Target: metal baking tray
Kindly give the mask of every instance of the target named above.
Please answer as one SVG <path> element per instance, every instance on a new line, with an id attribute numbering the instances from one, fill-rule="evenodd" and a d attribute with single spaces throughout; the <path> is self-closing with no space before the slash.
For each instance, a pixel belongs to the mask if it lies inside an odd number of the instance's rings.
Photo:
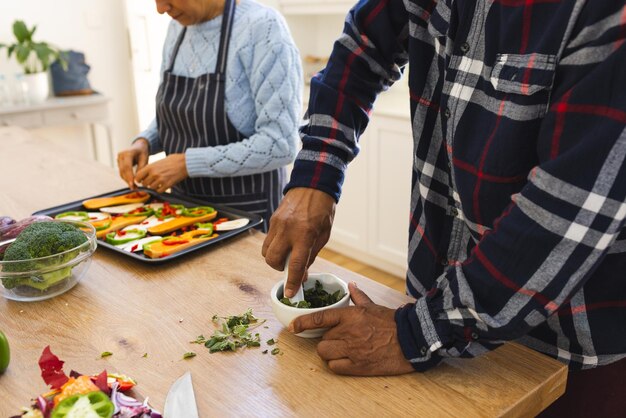
<path id="1" fill-rule="evenodd" d="M 129 257 L 143 262 L 156 264 L 166 262 L 173 259 L 218 243 L 241 233 L 249 229 L 260 225 L 263 221 L 261 216 L 221 205 L 215 204 L 205 201 L 169 193 L 158 193 L 152 190 L 143 188 L 134 191 L 146 192 L 152 196 L 148 203 L 155 201 L 166 201 L 172 204 L 179 204 L 187 207 L 202 206 L 209 206 L 214 208 L 218 213 L 216 218 L 226 217 L 230 220 L 242 218 L 246 218 L 251 221 L 245 226 L 236 230 L 228 231 L 218 232 L 218 237 L 195 246 L 167 256 L 160 258 L 153 259 L 146 256 L 142 252 L 134 253 L 127 252 L 108 243 L 103 239 L 98 239 L 98 245 Z M 77 201 L 37 211 L 32 215 L 45 215 L 53 217 L 58 214 L 70 211 L 90 211 L 83 207 L 82 202 L 88 199 L 104 197 L 111 197 L 134 192 L 127 188 L 115 191 L 95 196 L 91 196 Z"/>

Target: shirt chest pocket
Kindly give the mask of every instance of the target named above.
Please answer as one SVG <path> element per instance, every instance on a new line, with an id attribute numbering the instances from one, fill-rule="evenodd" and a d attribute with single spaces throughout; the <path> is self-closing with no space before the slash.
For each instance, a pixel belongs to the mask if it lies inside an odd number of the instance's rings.
<path id="1" fill-rule="evenodd" d="M 491 73 L 490 81 L 494 89 L 501 92 L 529 96 L 541 91 L 547 91 L 551 90 L 554 78 L 556 63 L 556 56 L 552 55 L 532 53 L 533 54 L 498 54 Z"/>

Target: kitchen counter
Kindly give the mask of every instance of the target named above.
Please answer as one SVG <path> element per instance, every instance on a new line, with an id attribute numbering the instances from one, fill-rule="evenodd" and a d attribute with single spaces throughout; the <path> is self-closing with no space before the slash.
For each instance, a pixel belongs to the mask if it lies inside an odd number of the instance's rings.
<path id="1" fill-rule="evenodd" d="M 362 378 L 337 376 L 330 371 L 315 353 L 316 340 L 302 339 L 288 333 L 274 317 L 269 306 L 269 290 L 283 275 L 268 267 L 260 255 L 263 234 L 251 231 L 218 245 L 161 265 L 146 265 L 100 247 L 83 282 L 65 294 L 50 300 L 36 303 L 18 303 L 0 298 L 0 327 L 8 337 L 12 351 L 12 361 L 6 373 L 0 376 L 0 417 L 14 414 L 34 396 L 46 390 L 36 362 L 46 344 L 65 362 L 65 372 L 98 373 L 103 370 L 128 374 L 138 381 L 137 394 L 150 397 L 151 405 L 162 410 L 166 393 L 175 379 L 188 370 L 192 373 L 200 416 L 501 416 L 532 416 L 546 407 L 564 392 L 567 370 L 561 363 L 517 344 L 510 343 L 480 358 L 469 360 L 451 359 L 428 373 L 389 377 Z M 0 214 L 21 218 L 37 210 L 124 187 L 114 170 L 90 161 L 75 161 L 46 141 L 39 141 L 21 128 L 0 128 L 0 168 Z M 207 336 L 213 332 L 212 315 L 242 314 L 249 307 L 256 316 L 267 319 L 267 328 L 259 327 L 263 347 L 242 350 L 235 353 L 209 353 L 205 347 L 188 343 L 201 334 Z M 319 258 L 310 270 L 317 272 L 332 272 L 347 281 L 355 281 L 376 302 L 393 308 L 410 300 L 407 296 Z M 276 339 L 283 355 L 263 354 L 266 339 Z M 190 351 L 198 353 L 194 359 L 182 360 L 183 354 Z M 111 351 L 112 356 L 101 360 L 100 352 Z"/>

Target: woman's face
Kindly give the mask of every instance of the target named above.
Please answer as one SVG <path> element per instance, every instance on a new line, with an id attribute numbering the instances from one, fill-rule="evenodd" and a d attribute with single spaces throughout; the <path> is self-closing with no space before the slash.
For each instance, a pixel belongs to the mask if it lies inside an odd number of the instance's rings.
<path id="1" fill-rule="evenodd" d="M 185 26 L 194 25 L 215 17 L 219 12 L 216 15 L 216 10 L 221 10 L 224 4 L 224 0 L 155 0 L 158 13 L 162 14 L 166 13 L 175 20 Z"/>

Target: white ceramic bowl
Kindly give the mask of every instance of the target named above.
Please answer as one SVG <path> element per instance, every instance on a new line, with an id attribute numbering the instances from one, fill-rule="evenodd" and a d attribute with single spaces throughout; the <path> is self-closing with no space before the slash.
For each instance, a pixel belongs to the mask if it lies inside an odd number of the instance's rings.
<path id="1" fill-rule="evenodd" d="M 283 296 L 283 291 L 284 281 L 282 280 L 275 284 L 271 291 L 270 298 L 273 311 L 277 319 L 286 327 L 289 325 L 292 320 L 299 316 L 325 310 L 345 307 L 349 306 L 350 300 L 350 296 L 348 287 L 346 283 L 335 275 L 328 273 L 309 273 L 307 281 L 303 284 L 304 290 L 309 289 L 314 287 L 316 280 L 320 281 L 326 291 L 330 293 L 340 290 L 345 293 L 344 297 L 334 304 L 326 307 L 306 309 L 307 308 L 296 308 L 283 304 L 280 300 Z M 306 338 L 317 338 L 322 336 L 327 329 L 325 328 L 307 330 L 295 335 Z"/>

